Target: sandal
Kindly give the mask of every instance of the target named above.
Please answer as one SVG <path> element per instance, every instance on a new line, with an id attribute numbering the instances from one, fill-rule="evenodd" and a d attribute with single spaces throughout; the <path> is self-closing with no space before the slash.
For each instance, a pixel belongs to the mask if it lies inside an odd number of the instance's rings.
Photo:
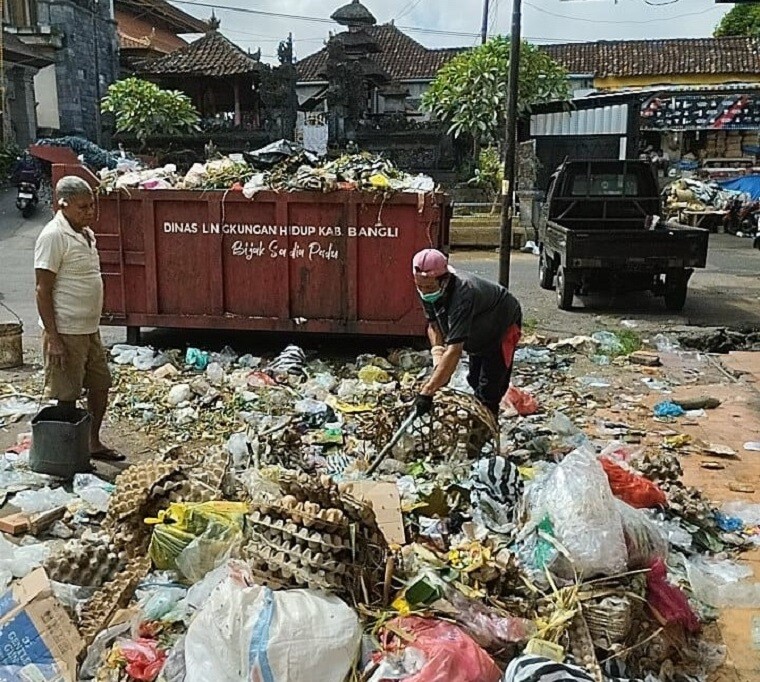
<path id="1" fill-rule="evenodd" d="M 106 462 L 122 462 L 126 460 L 126 456 L 110 448 L 105 448 L 101 450 L 92 452 L 90 454 L 91 459 Z"/>

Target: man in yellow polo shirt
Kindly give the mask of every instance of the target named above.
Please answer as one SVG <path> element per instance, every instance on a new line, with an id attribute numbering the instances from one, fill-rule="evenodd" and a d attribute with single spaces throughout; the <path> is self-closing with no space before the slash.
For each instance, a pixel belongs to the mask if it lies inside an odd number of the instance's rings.
<path id="1" fill-rule="evenodd" d="M 90 450 L 92 459 L 119 461 L 125 458 L 104 445 L 99 436 L 107 406 L 111 377 L 99 331 L 99 324 L 103 303 L 103 286 L 95 237 L 89 226 L 94 218 L 94 197 L 90 186 L 81 178 L 69 176 L 58 181 L 56 188 L 59 211 L 40 233 L 35 246 L 36 299 L 43 335 L 46 395 L 57 400 L 62 407 L 73 409 L 85 389 L 87 393 L 87 407 L 91 417 Z"/>

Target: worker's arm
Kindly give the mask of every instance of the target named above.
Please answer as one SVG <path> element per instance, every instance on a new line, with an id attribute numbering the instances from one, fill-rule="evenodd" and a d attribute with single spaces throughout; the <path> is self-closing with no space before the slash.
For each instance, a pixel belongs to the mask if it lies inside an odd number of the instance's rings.
<path id="1" fill-rule="evenodd" d="M 420 393 L 426 396 L 432 396 L 441 388 L 449 383 L 458 365 L 462 355 L 464 343 L 448 345 L 440 361 L 434 370 L 432 375 L 423 386 Z"/>
<path id="2" fill-rule="evenodd" d="M 428 338 L 432 347 L 441 346 L 445 346 L 445 338 L 443 333 L 440 328 L 436 322 L 430 322 L 428 325 L 427 332 Z"/>
<path id="3" fill-rule="evenodd" d="M 36 301 L 38 311 L 48 338 L 47 349 L 47 354 L 52 364 L 62 364 L 66 352 L 56 325 L 53 298 L 53 294 L 56 278 L 56 273 L 46 269 L 35 269 L 36 285 Z"/>

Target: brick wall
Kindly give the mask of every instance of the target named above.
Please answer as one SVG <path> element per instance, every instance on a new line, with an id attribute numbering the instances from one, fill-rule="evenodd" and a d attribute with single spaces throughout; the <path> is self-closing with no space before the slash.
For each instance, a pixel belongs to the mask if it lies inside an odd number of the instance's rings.
<path id="1" fill-rule="evenodd" d="M 111 0 L 39 0 L 39 23 L 49 25 L 63 37 L 63 47 L 56 52 L 56 70 L 61 134 L 77 134 L 96 141 L 100 138 L 99 98 L 104 95 L 109 85 L 118 78 L 119 68 L 118 41 Z"/>

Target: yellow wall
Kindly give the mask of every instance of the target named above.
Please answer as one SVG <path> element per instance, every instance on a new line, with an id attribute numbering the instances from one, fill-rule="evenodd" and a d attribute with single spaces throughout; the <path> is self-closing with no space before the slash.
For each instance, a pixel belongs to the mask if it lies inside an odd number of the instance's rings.
<path id="1" fill-rule="evenodd" d="M 609 90 L 630 87 L 641 87 L 667 85 L 692 85 L 696 86 L 705 85 L 727 84 L 739 82 L 743 83 L 760 81 L 760 73 L 754 78 L 749 74 L 690 74 L 659 76 L 640 76 L 595 78 L 593 87 L 603 90 Z"/>

